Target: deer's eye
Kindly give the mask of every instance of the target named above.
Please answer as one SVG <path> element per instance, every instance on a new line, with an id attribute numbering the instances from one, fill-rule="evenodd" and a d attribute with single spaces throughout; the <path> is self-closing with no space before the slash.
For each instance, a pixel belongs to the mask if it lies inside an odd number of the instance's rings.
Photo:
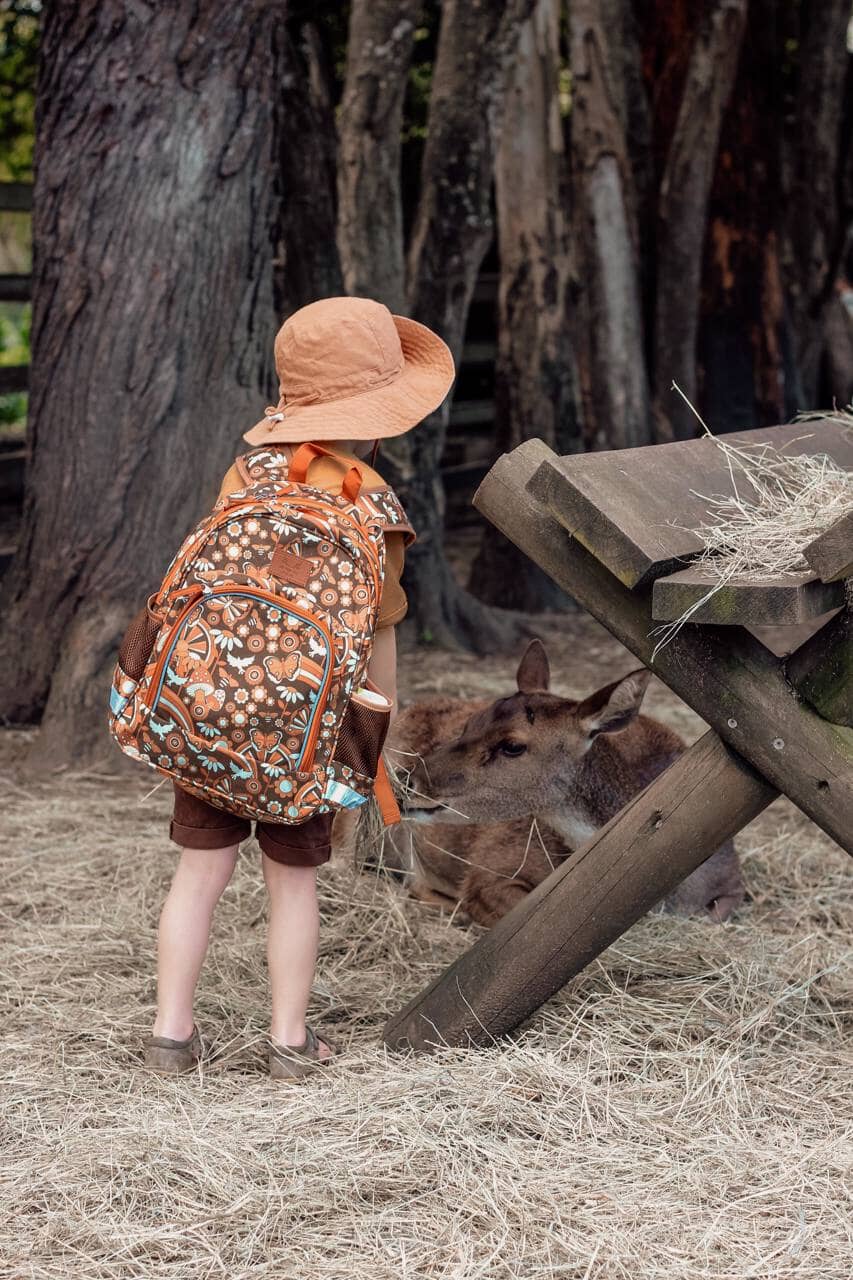
<path id="1" fill-rule="evenodd" d="M 511 740 L 503 740 L 498 744 L 497 751 L 503 755 L 512 758 L 523 755 L 527 750 L 527 744 L 522 742 Z"/>

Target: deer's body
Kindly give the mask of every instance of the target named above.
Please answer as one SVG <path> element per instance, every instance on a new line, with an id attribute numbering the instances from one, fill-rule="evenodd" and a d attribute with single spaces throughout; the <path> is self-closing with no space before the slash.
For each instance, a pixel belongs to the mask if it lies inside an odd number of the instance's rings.
<path id="1" fill-rule="evenodd" d="M 500 701 L 436 698 L 410 707 L 397 718 L 390 740 L 390 758 L 397 769 L 411 770 L 404 825 L 393 834 L 393 847 L 414 896 L 436 902 L 458 902 L 475 921 L 491 926 L 683 752 L 684 741 L 666 725 L 637 713 L 649 673 L 635 672 L 580 703 L 549 694 L 547 664 L 543 648 L 534 641 L 518 670 L 519 692 Z M 743 897 L 737 856 L 730 841 L 686 880 L 667 901 L 668 908 L 687 914 L 702 912 L 724 919 Z"/>

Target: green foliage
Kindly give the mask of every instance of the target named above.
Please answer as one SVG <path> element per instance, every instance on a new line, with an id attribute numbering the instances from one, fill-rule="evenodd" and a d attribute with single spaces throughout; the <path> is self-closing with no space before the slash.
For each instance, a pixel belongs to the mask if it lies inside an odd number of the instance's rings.
<path id="1" fill-rule="evenodd" d="M 29 304 L 0 304 L 0 366 L 6 366 L 27 364 L 30 359 L 31 309 Z"/>
<path id="2" fill-rule="evenodd" d="M 39 0 L 0 0 L 0 181 L 26 181 L 32 179 L 34 133 L 34 114 L 39 20 L 42 6 Z"/>
<path id="3" fill-rule="evenodd" d="M 26 392 L 16 392 L 0 396 L 0 436 L 17 436 L 25 430 L 28 399 Z"/>
<path id="4" fill-rule="evenodd" d="M 0 366 L 15 366 L 30 363 L 30 342 L 31 310 L 29 304 L 0 304 Z M 0 437 L 20 435 L 25 429 L 27 414 L 28 398 L 26 392 L 13 392 L 0 396 Z"/>

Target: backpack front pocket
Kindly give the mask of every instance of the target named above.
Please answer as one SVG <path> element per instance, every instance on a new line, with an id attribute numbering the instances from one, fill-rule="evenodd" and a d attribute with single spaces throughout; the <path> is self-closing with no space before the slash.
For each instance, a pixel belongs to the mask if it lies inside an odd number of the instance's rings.
<path id="1" fill-rule="evenodd" d="M 152 716 L 162 723 L 174 722 L 173 731 L 208 741 L 231 759 L 244 759 L 249 772 L 274 775 L 282 771 L 305 772 L 311 768 L 334 665 L 332 638 L 323 621 L 275 593 L 252 588 L 211 591 L 187 605 L 173 624 L 150 678 L 144 699 Z"/>

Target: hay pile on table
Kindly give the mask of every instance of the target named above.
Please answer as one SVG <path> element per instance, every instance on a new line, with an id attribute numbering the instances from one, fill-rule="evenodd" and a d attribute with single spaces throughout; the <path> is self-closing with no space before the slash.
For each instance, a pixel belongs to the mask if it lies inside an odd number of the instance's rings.
<path id="1" fill-rule="evenodd" d="M 150 1023 L 154 996 L 154 927 L 173 859 L 164 837 L 166 789 L 137 804 L 150 783 L 63 777 L 44 785 L 7 774 L 2 782 L 2 1174 L 0 1178 L 0 1276 L 65 1280 L 248 1278 L 340 1280 L 588 1278 L 602 1280 L 773 1277 L 848 1280 L 851 1254 L 851 1063 L 843 1026 L 850 1009 L 852 897 L 847 858 L 787 806 L 775 806 L 741 840 L 752 903 L 730 928 L 660 916 L 643 921 L 549 1005 L 525 1033 L 486 1052 L 449 1052 L 431 1058 L 387 1057 L 377 1043 L 383 1019 L 475 938 L 401 896 L 390 883 L 334 864 L 322 872 L 322 949 L 313 1014 L 341 1045 L 345 1056 L 327 1075 L 304 1087 L 274 1087 L 264 1075 L 264 898 L 254 845 L 245 854 L 220 908 L 197 1011 L 212 1057 L 199 1076 L 171 1083 L 149 1076 L 139 1068 L 139 1044 Z"/>
<path id="2" fill-rule="evenodd" d="M 711 597 L 730 583 L 770 581 L 811 572 L 803 554 L 805 547 L 853 510 L 853 475 L 824 454 L 789 454 L 768 444 L 734 445 L 724 437 L 714 436 L 703 422 L 704 432 L 727 461 L 732 493 L 721 495 L 693 493 L 707 504 L 708 520 L 692 530 L 703 543 L 703 550 L 691 563 L 692 568 L 708 571 L 714 580 L 709 590 L 678 618 L 653 632 L 659 637 L 652 659 Z M 853 412 L 836 417 L 840 429 L 853 430 Z M 802 440 L 808 440 L 808 424 L 804 419 Z"/>

